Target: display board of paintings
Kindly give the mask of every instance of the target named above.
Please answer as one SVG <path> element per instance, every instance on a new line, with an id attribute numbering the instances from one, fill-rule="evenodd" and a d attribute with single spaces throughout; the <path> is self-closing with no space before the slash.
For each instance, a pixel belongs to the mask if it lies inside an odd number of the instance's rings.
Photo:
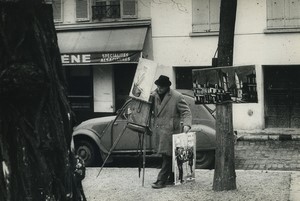
<path id="1" fill-rule="evenodd" d="M 195 132 L 188 132 L 190 133 L 186 133 L 174 134 L 172 137 L 173 147 L 173 168 L 175 180 L 175 185 L 181 184 L 187 182 L 194 181 L 195 179 L 196 147 L 196 136 Z"/>
<path id="2" fill-rule="evenodd" d="M 193 88 L 195 99 L 195 104 L 210 104 L 221 103 L 225 101 L 231 101 L 234 103 L 257 103 L 257 92 L 256 73 L 254 65 L 250 65 L 246 66 L 235 66 L 225 67 L 205 68 L 201 69 L 193 70 Z"/>

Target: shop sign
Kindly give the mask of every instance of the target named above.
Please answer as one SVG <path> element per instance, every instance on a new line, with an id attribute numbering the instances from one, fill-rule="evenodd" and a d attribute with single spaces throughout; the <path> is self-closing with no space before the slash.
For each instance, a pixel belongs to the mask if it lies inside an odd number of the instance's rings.
<path id="1" fill-rule="evenodd" d="M 72 65 L 77 64 L 79 65 L 90 64 L 119 63 L 137 63 L 140 57 L 140 52 L 114 52 L 110 53 L 80 53 L 62 54 L 61 56 L 62 64 L 67 65 Z"/>

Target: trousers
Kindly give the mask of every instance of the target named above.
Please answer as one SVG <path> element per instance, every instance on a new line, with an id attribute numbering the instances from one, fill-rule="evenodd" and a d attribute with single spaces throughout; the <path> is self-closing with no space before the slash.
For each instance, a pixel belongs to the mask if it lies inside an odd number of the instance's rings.
<path id="1" fill-rule="evenodd" d="M 168 179 L 172 181 L 173 180 L 174 182 L 174 175 L 172 171 L 172 156 L 169 156 L 165 154 L 162 154 L 162 166 L 157 178 L 157 181 L 167 182 Z"/>

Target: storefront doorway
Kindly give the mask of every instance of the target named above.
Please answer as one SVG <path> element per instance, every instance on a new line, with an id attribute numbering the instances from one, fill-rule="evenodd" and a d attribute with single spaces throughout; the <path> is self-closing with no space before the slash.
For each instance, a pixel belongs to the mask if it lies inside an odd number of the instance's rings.
<path id="1" fill-rule="evenodd" d="M 264 76 L 265 108 L 265 124 L 266 128 L 295 128 L 300 127 L 300 70 L 300 66 L 264 66 Z"/>
<path id="2" fill-rule="evenodd" d="M 92 115 L 93 111 L 93 76 L 92 67 L 90 66 L 65 66 L 64 68 L 65 70 L 67 82 L 68 100 L 69 98 L 70 105 L 72 109 L 76 116 L 76 122 L 80 122 L 88 118 Z"/>
<path id="3" fill-rule="evenodd" d="M 129 95 L 132 84 L 136 70 L 137 66 L 137 64 L 118 64 L 114 65 L 114 75 L 115 95 L 115 102 L 116 110 L 120 109 L 124 104 L 129 97 Z"/>

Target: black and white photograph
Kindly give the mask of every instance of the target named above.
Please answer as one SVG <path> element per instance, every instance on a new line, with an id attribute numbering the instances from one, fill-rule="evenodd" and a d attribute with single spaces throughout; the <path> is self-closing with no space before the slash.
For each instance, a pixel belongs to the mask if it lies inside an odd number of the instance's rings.
<path id="1" fill-rule="evenodd" d="M 253 201 L 300 201 L 300 0 L 0 0 L 0 201 L 178 201 Z M 179 134 L 186 137 L 194 132 L 193 147 L 172 139 Z"/>

